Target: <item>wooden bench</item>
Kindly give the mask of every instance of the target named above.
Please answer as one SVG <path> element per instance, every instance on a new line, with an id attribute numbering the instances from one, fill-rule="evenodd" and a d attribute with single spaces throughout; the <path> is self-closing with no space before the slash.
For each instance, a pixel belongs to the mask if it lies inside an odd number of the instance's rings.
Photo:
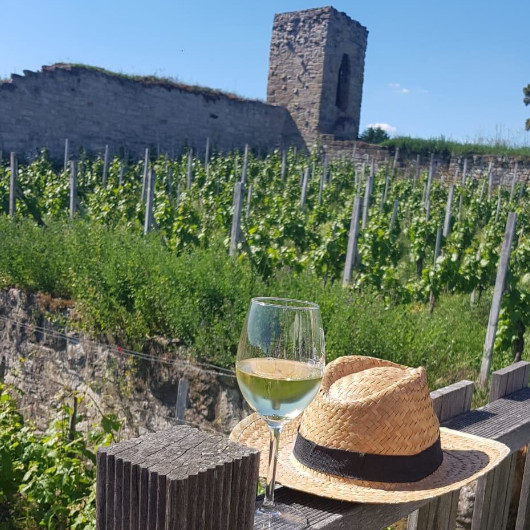
<path id="1" fill-rule="evenodd" d="M 229 442 L 225 437 L 208 434 L 186 426 L 178 426 L 163 432 L 155 433 L 100 449 L 98 453 L 97 504 L 97 529 L 120 530 L 225 529 L 244 530 L 253 528 L 253 515 L 259 460 L 259 454 L 254 450 Z M 511 454 L 494 470 L 478 480 L 471 530 L 504 530 L 513 489 L 516 452 L 530 442 L 530 390 L 528 386 L 530 363 L 520 362 L 493 373 L 488 405 L 472 411 L 473 382 L 463 381 L 431 393 L 436 413 L 444 426 L 503 442 L 511 448 Z M 380 529 L 408 515 L 408 530 L 455 528 L 459 491 L 428 501 L 394 505 L 348 503 L 330 500 L 279 487 L 275 496 L 282 502 L 297 506 L 306 514 L 311 528 L 320 529 Z M 530 458 L 526 456 L 517 517 L 516 530 L 530 529 Z"/>

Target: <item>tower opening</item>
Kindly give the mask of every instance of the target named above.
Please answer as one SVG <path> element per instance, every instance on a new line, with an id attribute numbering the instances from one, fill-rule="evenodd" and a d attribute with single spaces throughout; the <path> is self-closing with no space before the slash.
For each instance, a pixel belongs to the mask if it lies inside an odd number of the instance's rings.
<path id="1" fill-rule="evenodd" d="M 347 111 L 348 105 L 348 100 L 350 84 L 350 62 L 348 54 L 343 54 L 338 74 L 338 78 L 336 96 L 336 106 L 343 111 Z"/>

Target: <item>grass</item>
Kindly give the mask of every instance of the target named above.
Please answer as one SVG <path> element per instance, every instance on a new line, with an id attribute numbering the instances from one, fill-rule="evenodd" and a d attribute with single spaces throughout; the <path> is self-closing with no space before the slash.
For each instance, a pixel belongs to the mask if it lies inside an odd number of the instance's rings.
<path id="1" fill-rule="evenodd" d="M 52 71 L 56 69 L 63 69 L 70 70 L 74 68 L 98 72 L 112 77 L 129 80 L 151 86 L 157 86 L 170 89 L 177 89 L 182 91 L 213 96 L 220 96 L 235 100 L 248 100 L 237 94 L 199 85 L 192 85 L 181 82 L 178 78 L 165 76 L 128 74 L 111 71 L 101 67 L 80 63 L 55 63 L 42 69 Z M 255 102 L 260 100 L 251 100 Z"/>
<path id="2" fill-rule="evenodd" d="M 150 341 L 160 336 L 171 337 L 185 347 L 191 358 L 233 368 L 239 335 L 250 299 L 254 296 L 283 296 L 316 301 L 321 306 L 326 336 L 328 361 L 343 355 L 373 355 L 411 366 L 426 365 L 431 388 L 437 388 L 465 378 L 473 380 L 478 373 L 488 318 L 490 300 L 486 293 L 478 306 L 470 309 L 468 295 L 441 295 L 432 316 L 425 305 L 416 303 L 389 306 L 374 292 L 356 292 L 325 282 L 309 271 L 299 275 L 285 269 L 266 282 L 257 275 L 245 259 L 229 259 L 221 241 L 209 247 L 178 255 L 167 250 L 156 235 L 145 238 L 121 228 L 109 229 L 93 222 L 51 222 L 42 228 L 23 218 L 13 223 L 3 215 L 0 219 L 0 239 L 3 243 L 0 255 L 0 288 L 13 286 L 32 291 L 40 291 L 73 300 L 78 321 L 71 323 L 83 328 L 99 338 L 106 338 L 135 349 L 149 348 Z M 496 353 L 492 369 L 504 367 L 511 360 Z M 523 357 L 530 358 L 528 347 Z"/>
<path id="3" fill-rule="evenodd" d="M 445 158 L 452 156 L 470 156 L 474 155 L 493 156 L 502 156 L 530 158 L 530 147 L 523 147 L 511 145 L 507 142 L 499 140 L 481 143 L 475 143 L 459 142 L 448 139 L 442 136 L 435 138 L 426 139 L 402 136 L 385 141 L 382 145 L 394 148 L 399 148 L 402 155 L 409 156 L 419 154 L 423 157 L 428 157 L 432 153 Z"/>

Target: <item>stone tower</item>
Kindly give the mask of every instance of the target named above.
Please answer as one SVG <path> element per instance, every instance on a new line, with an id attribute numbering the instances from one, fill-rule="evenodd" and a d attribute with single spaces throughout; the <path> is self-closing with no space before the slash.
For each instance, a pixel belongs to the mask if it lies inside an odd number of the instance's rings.
<path id="1" fill-rule="evenodd" d="M 275 15 L 270 53 L 267 99 L 268 104 L 286 106 L 310 150 L 316 143 L 324 143 L 328 140 L 354 140 L 358 137 L 365 54 L 368 30 L 360 24 L 332 7 L 325 7 L 295 12 L 284 13 Z"/>

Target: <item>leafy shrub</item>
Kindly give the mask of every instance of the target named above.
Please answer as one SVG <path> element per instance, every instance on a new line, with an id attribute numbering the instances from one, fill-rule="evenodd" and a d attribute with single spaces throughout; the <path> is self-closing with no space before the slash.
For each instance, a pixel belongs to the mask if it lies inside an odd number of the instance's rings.
<path id="1" fill-rule="evenodd" d="M 110 444 L 119 425 L 115 417 L 105 417 L 99 426 L 92 426 L 88 433 L 76 432 L 71 426 L 73 410 L 65 405 L 43 434 L 39 434 L 32 424 L 25 424 L 12 396 L 14 389 L 0 384 L 0 529 L 34 529 L 43 527 L 51 529 L 94 529 L 96 510 L 95 485 L 96 471 L 96 451 L 98 446 Z"/>

